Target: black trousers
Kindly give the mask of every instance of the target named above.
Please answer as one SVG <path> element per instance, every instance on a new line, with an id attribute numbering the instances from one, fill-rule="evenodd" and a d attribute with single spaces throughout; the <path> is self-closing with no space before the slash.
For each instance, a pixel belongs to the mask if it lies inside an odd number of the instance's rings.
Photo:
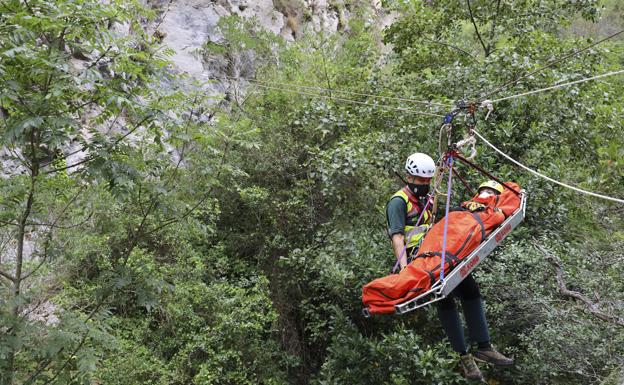
<path id="1" fill-rule="evenodd" d="M 465 339 L 463 326 L 460 319 L 456 304 L 455 297 L 460 299 L 469 333 L 470 340 L 480 345 L 485 344 L 489 344 L 489 335 L 487 323 L 479 288 L 472 275 L 468 275 L 453 291 L 449 296 L 442 300 L 437 302 L 438 317 L 454 351 L 464 355 L 467 351 L 467 348 Z"/>

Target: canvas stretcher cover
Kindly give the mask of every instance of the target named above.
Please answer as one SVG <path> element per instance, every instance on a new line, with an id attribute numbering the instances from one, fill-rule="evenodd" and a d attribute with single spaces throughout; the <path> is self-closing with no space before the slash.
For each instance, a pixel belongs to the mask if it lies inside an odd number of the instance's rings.
<path id="1" fill-rule="evenodd" d="M 440 273 L 442 249 L 444 230 L 444 218 L 433 226 L 424 239 L 417 255 L 407 267 L 398 273 L 379 278 L 367 284 L 363 288 L 362 299 L 370 314 L 394 313 L 396 305 L 416 297 L 430 288 L 439 279 Z M 465 257 L 471 253 L 487 236 L 519 208 L 521 203 L 520 197 L 506 187 L 502 194 L 485 198 L 473 197 L 470 201 L 481 203 L 486 207 L 476 212 L 466 211 L 455 211 L 448 213 L 448 224 L 446 254 L 444 268 L 446 274 Z M 519 185 L 512 182 L 506 182 L 507 186 L 515 190 L 520 191 Z"/>

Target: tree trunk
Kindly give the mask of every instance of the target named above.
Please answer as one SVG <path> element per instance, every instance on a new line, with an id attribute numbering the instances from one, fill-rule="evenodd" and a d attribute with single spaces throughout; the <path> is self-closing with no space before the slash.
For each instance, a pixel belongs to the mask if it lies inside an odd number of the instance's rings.
<path id="1" fill-rule="evenodd" d="M 32 210 L 34 199 L 37 178 L 39 173 L 39 164 L 36 151 L 37 145 L 37 135 L 34 129 L 31 135 L 30 149 L 31 151 L 31 166 L 30 185 L 25 207 L 18 223 L 18 230 L 16 236 L 17 242 L 17 246 L 15 266 L 15 272 L 12 291 L 10 314 L 12 318 L 10 332 L 10 338 L 13 342 L 18 338 L 20 326 L 19 323 L 19 316 L 21 309 L 18 299 L 21 293 L 21 286 L 23 274 L 24 250 L 24 246 L 26 235 L 27 222 Z M 14 346 L 10 346 L 10 350 L 7 356 L 7 363 L 4 372 L 0 378 L 0 384 L 5 385 L 12 385 L 14 381 L 15 367 L 15 358 L 16 350 Z"/>

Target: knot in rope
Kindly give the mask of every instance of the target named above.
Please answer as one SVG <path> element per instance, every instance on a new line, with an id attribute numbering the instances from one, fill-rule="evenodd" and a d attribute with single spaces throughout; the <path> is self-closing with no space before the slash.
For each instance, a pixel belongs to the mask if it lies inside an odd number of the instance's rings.
<path id="1" fill-rule="evenodd" d="M 468 136 L 455 144 L 456 149 L 462 151 L 460 150 L 464 147 L 470 146 L 470 155 L 465 158 L 472 161 L 475 158 L 477 154 L 476 143 L 477 142 L 475 136 L 472 134 Z M 471 130 L 471 134 L 473 131 L 474 130 Z"/>
<path id="2" fill-rule="evenodd" d="M 493 110 L 494 109 L 492 100 L 487 99 L 482 102 L 480 107 L 482 108 L 486 108 L 488 111 L 486 115 L 484 120 L 487 120 L 489 116 Z"/>

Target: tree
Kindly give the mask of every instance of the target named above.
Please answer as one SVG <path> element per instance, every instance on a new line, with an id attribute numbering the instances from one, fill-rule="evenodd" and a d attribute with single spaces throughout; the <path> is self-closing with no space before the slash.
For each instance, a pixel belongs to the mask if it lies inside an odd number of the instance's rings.
<path id="1" fill-rule="evenodd" d="M 2 312 L 3 325 L 1 377 L 4 384 L 38 381 L 39 376 L 46 374 L 48 383 L 67 375 L 67 368 L 76 367 L 82 372 L 92 370 L 93 355 L 87 346 L 90 340 L 107 335 L 90 323 L 102 312 L 105 294 L 84 314 L 70 309 L 54 312 L 61 320 L 44 322 L 32 317 L 40 305 L 53 306 L 49 300 L 63 280 L 50 277 L 68 254 L 67 234 L 86 227 L 97 208 L 92 199 L 96 197 L 122 201 L 134 192 L 132 178 L 141 178 L 141 172 L 153 172 L 153 165 L 134 170 L 131 161 L 143 156 L 141 146 L 132 145 L 133 134 L 154 132 L 161 94 L 147 92 L 166 63 L 139 22 L 134 19 L 137 14 L 149 17 L 137 3 L 85 1 L 60 2 L 48 1 L 8 1 L 1 4 L 0 28 L 5 36 L 0 44 L 0 55 L 3 59 L 0 68 L 0 101 L 2 108 L 1 144 L 3 153 L 2 206 L 2 236 L 5 241 L 0 268 L 3 281 Z M 111 255 L 121 266 L 137 244 L 147 216 L 153 215 L 156 204 L 153 199 L 141 221 L 134 221 L 122 249 Z M 134 34 L 123 36 L 125 28 L 134 29 Z M 148 187 L 155 189 L 162 184 L 153 183 Z M 142 194 L 155 196 L 153 189 Z"/>
<path id="2" fill-rule="evenodd" d="M 391 170 L 400 168 L 403 156 L 416 149 L 430 152 L 436 147 L 440 119 L 406 113 L 405 109 L 444 114 L 453 108 L 452 101 L 464 98 L 479 101 L 500 86 L 592 42 L 577 38 L 562 38 L 559 30 L 580 12 L 590 19 L 596 15 L 594 2 L 571 3 L 539 2 L 539 13 L 534 3 L 503 2 L 488 9 L 486 2 L 444 4 L 412 1 L 394 3 L 402 16 L 386 31 L 386 40 L 396 50 L 384 58 L 375 43 L 376 30 L 352 22 L 349 34 L 326 40 L 321 51 L 318 35 L 306 40 L 305 35 L 281 53 L 276 65 L 266 65 L 250 83 L 251 95 L 235 114 L 247 117 L 261 132 L 259 149 L 244 150 L 236 157 L 246 160 L 240 165 L 252 178 L 241 180 L 238 197 L 228 196 L 220 227 L 228 254 L 266 271 L 274 287 L 273 298 L 283 330 L 283 348 L 299 357 L 304 362 L 294 374 L 298 381 L 378 383 L 392 370 L 394 382 L 432 382 L 438 374 L 450 383 L 463 381 L 452 374 L 452 360 L 429 369 L 427 356 L 447 357 L 434 313 L 425 311 L 395 323 L 362 320 L 359 314 L 360 285 L 387 272 L 390 252 L 384 233 L 383 205 L 396 187 Z M 595 375 L 604 377 L 622 356 L 615 341 L 599 353 L 601 359 L 586 363 L 561 354 L 566 348 L 588 358 L 594 338 L 586 332 L 595 322 L 572 303 L 561 302 L 551 268 L 533 245 L 532 235 L 549 240 L 577 281 L 594 288 L 618 281 L 615 275 L 596 277 L 596 270 L 578 272 L 590 250 L 603 243 L 594 259 L 614 262 L 608 236 L 614 225 L 598 224 L 594 213 L 608 214 L 609 222 L 622 223 L 610 204 L 588 200 L 528 176 L 493 155 L 486 146 L 479 146 L 479 163 L 506 179 L 516 180 L 531 193 L 528 221 L 493 255 L 491 266 L 480 269 L 479 278 L 486 296 L 493 334 L 499 343 L 518 355 L 521 374 L 492 370 L 487 374 L 506 383 L 538 383 L 542 377 L 553 383 L 587 383 L 592 369 L 602 361 L 611 363 Z M 621 102 L 601 97 L 608 85 L 598 82 L 499 104 L 486 122 L 482 113 L 477 114 L 478 129 L 513 156 L 557 178 L 621 196 L 621 188 L 612 186 L 620 177 L 607 177 L 606 161 L 616 162 L 616 144 L 607 155 L 605 145 L 612 140 L 620 144 L 619 134 L 603 132 L 606 124 L 617 125 L 608 115 L 617 116 Z M 617 45 L 609 44 L 557 64 L 496 94 L 505 96 L 617 68 Z M 429 110 L 375 95 L 393 95 L 443 103 Z M 610 315 L 616 313 L 617 289 L 597 291 Z M 412 348 L 424 357 L 421 361 L 383 360 L 386 356 L 411 357 Z M 565 322 L 565 312 L 574 312 L 582 326 L 576 327 Z M 616 325 L 604 324 L 594 336 L 608 336 Z M 237 220 L 252 209 L 255 213 L 244 226 Z M 568 331 L 573 338 L 554 338 L 560 330 Z M 414 330 L 422 339 L 411 338 L 403 329 Z M 377 369 L 359 365 L 375 361 Z M 253 231 L 251 247 L 245 235 Z M 467 173 L 474 182 L 481 176 Z M 457 193 L 454 201 L 467 196 Z"/>

